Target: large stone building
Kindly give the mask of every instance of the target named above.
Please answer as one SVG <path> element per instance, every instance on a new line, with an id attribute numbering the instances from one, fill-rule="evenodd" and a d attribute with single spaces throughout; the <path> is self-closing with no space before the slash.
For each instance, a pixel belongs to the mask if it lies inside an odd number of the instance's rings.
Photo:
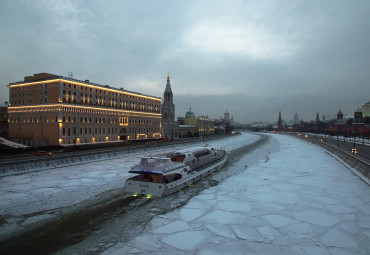
<path id="1" fill-rule="evenodd" d="M 162 114 L 162 127 L 163 137 L 172 140 L 179 138 L 179 130 L 178 123 L 176 123 L 175 118 L 175 106 L 173 102 L 173 95 L 170 83 L 170 77 L 168 74 L 167 78 L 167 82 L 165 90 L 163 95 Z"/>
<path id="2" fill-rule="evenodd" d="M 367 104 L 362 105 L 362 117 L 370 117 L 370 101 L 366 103 Z"/>
<path id="3" fill-rule="evenodd" d="M 126 90 L 113 88 L 109 86 L 92 83 L 87 80 L 82 81 L 46 73 L 42 73 L 25 77 L 24 81 L 9 83 L 9 106 L 8 110 L 9 118 L 9 139 L 31 146 L 50 145 L 68 145 L 84 143 L 111 142 L 123 140 L 130 140 L 154 138 L 160 138 L 160 127 L 161 115 L 160 111 L 161 103 L 160 98 Z"/>
<path id="4" fill-rule="evenodd" d="M 214 133 L 214 122 L 207 117 L 209 116 L 203 116 L 195 117 L 194 111 L 193 113 L 190 108 L 188 112 L 186 112 L 185 117 L 184 124 L 192 126 L 196 128 L 196 134 L 194 135 L 202 136 L 213 135 Z"/>
<path id="5" fill-rule="evenodd" d="M 221 116 L 220 119 L 224 124 L 229 123 L 230 125 L 234 125 L 235 123 L 234 124 L 234 120 L 233 116 L 230 116 L 230 113 L 228 111 L 227 109 L 224 114 L 224 115 L 223 119 Z"/>

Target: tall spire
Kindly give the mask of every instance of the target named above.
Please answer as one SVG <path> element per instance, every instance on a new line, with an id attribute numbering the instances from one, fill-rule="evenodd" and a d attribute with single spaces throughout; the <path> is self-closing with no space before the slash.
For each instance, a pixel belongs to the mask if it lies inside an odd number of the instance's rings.
<path id="1" fill-rule="evenodd" d="M 278 124 L 277 122 L 278 126 L 278 130 L 281 131 L 282 129 L 282 124 L 281 111 L 279 111 Z"/>
<path id="2" fill-rule="evenodd" d="M 161 109 L 162 115 L 162 131 L 163 136 L 172 140 L 178 137 L 178 128 L 175 127 L 175 106 L 173 102 L 173 94 L 171 89 L 169 72 L 168 74 L 166 87 L 163 96 L 163 101 Z"/>
<path id="3" fill-rule="evenodd" d="M 172 93 L 170 82 L 170 77 L 168 72 L 167 80 L 166 89 L 165 90 L 165 94 L 167 92 L 168 93 Z"/>
<path id="4" fill-rule="evenodd" d="M 168 72 L 167 80 L 166 89 L 165 87 L 164 96 L 164 102 L 174 103 L 173 102 L 173 95 L 170 83 L 170 77 Z"/>
<path id="5" fill-rule="evenodd" d="M 318 123 L 320 122 L 319 113 L 317 112 L 316 118 L 315 122 Z"/>

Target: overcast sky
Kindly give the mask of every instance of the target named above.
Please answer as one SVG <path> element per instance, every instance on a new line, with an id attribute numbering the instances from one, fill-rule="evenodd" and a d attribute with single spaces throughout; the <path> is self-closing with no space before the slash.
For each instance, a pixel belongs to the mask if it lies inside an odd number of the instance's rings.
<path id="1" fill-rule="evenodd" d="M 168 71 L 170 75 L 177 116 L 183 116 L 190 106 L 196 115 L 208 115 L 213 118 L 219 118 L 227 109 L 237 122 L 248 123 L 254 121 L 277 121 L 279 109 L 284 119 L 291 120 L 296 111 L 302 120 L 314 120 L 318 112 L 332 118 L 341 107 L 344 114 L 353 114 L 354 109 L 370 101 L 370 1 L 366 0 L 246 1 L 150 1 L 123 1 L 73 0 L 47 1 L 0 0 L 0 102 L 8 101 L 8 83 L 23 80 L 24 76 L 45 72 L 66 76 L 72 71 L 74 78 L 131 90 L 156 96 L 163 97 Z"/>

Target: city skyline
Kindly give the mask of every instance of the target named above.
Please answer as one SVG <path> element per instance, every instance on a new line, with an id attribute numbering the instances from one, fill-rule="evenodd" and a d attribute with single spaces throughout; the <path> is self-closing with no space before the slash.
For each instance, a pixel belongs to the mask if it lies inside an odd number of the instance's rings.
<path id="1" fill-rule="evenodd" d="M 75 78 L 126 89 L 162 97 L 166 74 L 170 73 L 176 111 L 175 116 L 183 116 L 190 106 L 197 115 L 205 115 L 218 119 L 228 109 L 237 122 L 246 123 L 257 121 L 276 121 L 279 110 L 287 121 L 293 118 L 295 111 L 305 121 L 314 120 L 316 114 L 334 116 L 340 108 L 344 114 L 350 114 L 370 100 L 369 69 L 370 20 L 366 17 L 370 11 L 370 3 L 366 1 L 296 1 L 288 5 L 286 1 L 274 1 L 263 4 L 250 1 L 216 2 L 204 1 L 200 2 L 192 1 L 180 4 L 163 1 L 154 3 L 149 1 L 130 2 L 118 1 L 101 2 L 97 1 L 1 1 L 0 6 L 0 31 L 1 35 L 0 64 L 2 72 L 0 80 L 0 102 L 9 101 L 8 83 L 22 80 L 24 76 L 45 72 L 67 76 L 72 71 Z"/>

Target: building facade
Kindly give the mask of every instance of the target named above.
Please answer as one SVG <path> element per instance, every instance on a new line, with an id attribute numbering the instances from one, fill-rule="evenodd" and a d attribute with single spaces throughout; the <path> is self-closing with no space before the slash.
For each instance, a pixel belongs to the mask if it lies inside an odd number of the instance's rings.
<path id="1" fill-rule="evenodd" d="M 18 142 L 32 146 L 61 145 L 69 145 L 86 143 L 109 142 L 124 140 L 134 140 L 154 138 L 160 138 L 160 127 L 161 115 L 160 110 L 161 102 L 160 98 L 120 89 L 113 88 L 107 85 L 92 84 L 88 80 L 82 81 L 46 73 L 41 73 L 25 77 L 24 81 L 9 83 L 9 105 L 8 109 L 9 119 L 9 139 Z"/>
<path id="2" fill-rule="evenodd" d="M 5 102 L 4 105 L 0 105 L 0 137 L 7 138 L 8 136 L 8 102 Z"/>
<path id="3" fill-rule="evenodd" d="M 167 82 L 165 90 L 163 96 L 163 102 L 161 110 L 162 114 L 162 129 L 163 137 L 172 140 L 179 138 L 179 130 L 178 123 L 175 122 L 175 106 L 173 102 L 173 95 L 170 83 L 170 77 L 168 74 L 167 78 Z"/>
<path id="4" fill-rule="evenodd" d="M 209 116 L 203 116 L 195 117 L 194 111 L 193 113 L 190 108 L 188 112 L 186 112 L 185 117 L 184 124 L 187 125 L 194 126 L 196 129 L 197 134 L 195 135 L 202 136 L 213 135 L 214 133 L 214 122 L 207 117 Z"/>
<path id="5" fill-rule="evenodd" d="M 189 138 L 194 137 L 197 131 L 196 127 L 191 125 L 179 125 L 179 137 L 182 138 Z"/>
<path id="6" fill-rule="evenodd" d="M 370 117 L 370 101 L 366 103 L 367 104 L 362 105 L 362 115 L 365 119 L 365 117 Z"/>

